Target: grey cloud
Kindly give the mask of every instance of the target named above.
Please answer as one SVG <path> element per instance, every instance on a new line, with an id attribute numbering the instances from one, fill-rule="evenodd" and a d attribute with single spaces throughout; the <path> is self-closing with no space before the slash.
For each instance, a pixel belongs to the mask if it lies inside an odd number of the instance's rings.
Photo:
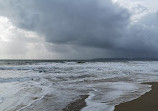
<path id="1" fill-rule="evenodd" d="M 128 11 L 128 10 L 121 7 L 117 4 L 113 4 L 110 0 L 13 0 L 0 0 L 0 9 L 1 9 L 0 13 L 2 16 L 6 16 L 11 19 L 16 26 L 26 30 L 31 30 L 45 36 L 45 40 L 50 43 L 63 46 L 66 45 L 70 47 L 68 48 L 63 47 L 63 50 L 76 50 L 79 52 L 83 50 L 86 46 L 88 49 L 84 51 L 87 51 L 94 48 L 94 52 L 98 52 L 95 50 L 102 50 L 103 56 L 111 54 L 111 56 L 132 57 L 146 57 L 144 56 L 150 57 L 150 56 L 154 57 L 158 55 L 157 46 L 156 42 L 158 33 L 157 32 L 157 17 L 155 13 L 146 16 L 141 19 L 133 25 L 130 24 L 130 18 L 132 15 Z M 142 6 L 136 8 L 142 11 L 147 10 Z M 62 52 L 60 47 L 55 49 Z M 98 57 L 97 55 L 93 54 Z"/>
<path id="2" fill-rule="evenodd" d="M 136 4 L 138 5 L 132 7 L 131 10 L 133 14 L 140 14 L 149 10 L 148 8 L 140 4 Z"/>
<path id="3" fill-rule="evenodd" d="M 131 28 L 128 29 L 128 33 L 125 33 L 125 37 L 122 39 L 123 43 L 119 43 L 122 45 L 116 50 L 121 50 L 126 53 L 134 57 L 153 57 L 157 58 L 158 54 L 158 49 L 157 51 L 158 43 L 157 45 L 158 41 L 158 24 L 157 22 L 158 18 L 157 13 L 150 13 L 140 19 L 137 23 L 129 27 Z"/>
<path id="4" fill-rule="evenodd" d="M 8 16 L 12 19 L 15 24 L 21 28 L 37 31 L 37 32 L 45 35 L 48 42 L 50 42 L 62 44 L 74 44 L 90 46 L 99 47 L 104 47 L 104 48 L 113 46 L 113 42 L 123 33 L 121 32 L 128 22 L 129 15 L 127 11 L 117 5 L 114 5 L 110 0 L 104 1 L 104 5 L 101 4 L 101 0 L 79 0 L 81 1 L 73 0 L 67 0 L 69 1 L 61 0 L 38 0 L 38 2 L 34 0 L 30 1 L 30 0 L 26 1 L 22 0 L 15 0 L 14 2 L 10 0 L 8 0 L 9 8 L 13 11 L 6 16 Z M 11 11 L 7 11 L 5 14 Z"/>

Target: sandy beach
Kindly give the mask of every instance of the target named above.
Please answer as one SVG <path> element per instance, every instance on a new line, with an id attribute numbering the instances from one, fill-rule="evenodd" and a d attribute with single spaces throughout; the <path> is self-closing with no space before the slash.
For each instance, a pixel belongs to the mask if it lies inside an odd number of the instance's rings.
<path id="1" fill-rule="evenodd" d="M 59 109 L 55 109 L 54 108 L 53 102 L 54 104 L 54 99 L 53 95 L 46 95 L 43 99 L 39 101 L 34 104 L 33 104 L 30 106 L 21 110 L 17 110 L 20 111 L 52 111 L 52 109 L 54 109 L 54 110 L 53 111 L 59 111 Z M 88 98 L 88 95 L 82 95 L 73 99 L 75 100 L 69 103 L 70 104 L 66 104 L 68 105 L 61 110 L 63 111 L 79 111 L 86 106 L 86 104 L 85 99 Z"/>
<path id="2" fill-rule="evenodd" d="M 146 93 L 140 97 L 134 100 L 124 103 L 118 104 L 120 105 L 115 106 L 115 110 L 113 111 L 158 111 L 158 83 L 156 82 L 153 82 L 149 83 L 144 83 L 142 84 L 147 84 L 152 85 L 152 90 Z"/>
<path id="3" fill-rule="evenodd" d="M 69 104 L 62 110 L 65 111 L 80 111 L 84 106 L 85 108 L 86 104 L 85 99 L 88 98 L 89 95 L 81 95 L 80 98 Z"/>

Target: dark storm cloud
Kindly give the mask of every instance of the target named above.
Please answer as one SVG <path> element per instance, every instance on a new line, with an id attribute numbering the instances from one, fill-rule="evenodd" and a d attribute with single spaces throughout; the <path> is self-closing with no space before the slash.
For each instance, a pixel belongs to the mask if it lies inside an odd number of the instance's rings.
<path id="1" fill-rule="evenodd" d="M 130 26 L 130 17 L 131 15 L 128 10 L 121 7 L 117 4 L 113 4 L 111 0 L 13 0 L 6 0 L 4 1 L 0 0 L 0 14 L 9 18 L 10 18 L 15 25 L 23 29 L 32 30 L 40 34 L 45 36 L 45 40 L 48 42 L 59 45 L 68 45 L 73 46 L 75 45 L 79 47 L 85 47 L 100 48 L 101 50 L 105 50 L 109 52 L 111 51 L 113 55 L 121 55 L 125 57 L 128 56 L 139 57 L 158 55 L 157 46 L 156 42 L 158 33 L 157 32 L 157 17 L 155 13 L 151 14 L 150 18 L 147 16 L 140 20 L 136 25 Z"/>
<path id="2" fill-rule="evenodd" d="M 157 57 L 158 55 L 158 49 L 157 51 L 158 43 L 157 45 L 158 39 L 158 21 L 157 23 L 158 18 L 157 13 L 150 13 L 148 14 L 139 20 L 139 22 L 133 26 L 131 26 L 130 30 L 127 36 L 128 36 L 128 40 L 126 40 L 126 42 L 125 46 L 128 46 L 123 48 L 124 49 L 130 53 L 132 53 L 140 57 L 144 56 L 145 57 Z"/>
<path id="3" fill-rule="evenodd" d="M 67 0 L 69 1 L 61 0 L 47 0 L 29 1 L 25 1 L 20 0 L 16 2 L 14 2 L 10 0 L 9 5 L 10 3 L 10 7 L 13 7 L 13 11 L 15 11 L 10 14 L 16 19 L 12 18 L 14 23 L 20 27 L 23 28 L 30 30 L 34 30 L 40 33 L 45 35 L 48 42 L 50 42 L 58 44 L 73 44 L 90 46 L 95 47 L 99 47 L 108 48 L 113 47 L 115 40 L 119 38 L 120 35 L 121 37 L 122 32 L 121 32 L 125 27 L 128 22 L 129 15 L 127 11 L 123 9 L 116 5 L 113 5 L 111 1 L 107 0 L 102 5 L 101 0 L 100 1 L 100 2 L 96 0 L 79 0 L 81 1 L 73 0 Z"/>

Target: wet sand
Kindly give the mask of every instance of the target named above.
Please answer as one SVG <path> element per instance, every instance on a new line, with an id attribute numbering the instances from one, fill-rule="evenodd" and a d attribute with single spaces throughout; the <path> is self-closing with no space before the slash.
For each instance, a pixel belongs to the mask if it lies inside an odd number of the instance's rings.
<path id="1" fill-rule="evenodd" d="M 80 111 L 84 106 L 85 108 L 86 104 L 85 99 L 88 98 L 88 95 L 83 95 L 81 96 L 80 97 L 80 98 L 69 104 L 62 110 L 65 111 Z"/>
<path id="2" fill-rule="evenodd" d="M 140 97 L 134 100 L 128 102 L 122 103 L 116 106 L 115 105 L 115 110 L 113 111 L 158 111 L 158 83 L 156 82 L 153 82 L 149 83 L 144 83 L 142 84 L 147 84 L 152 85 L 152 90 L 146 93 Z"/>

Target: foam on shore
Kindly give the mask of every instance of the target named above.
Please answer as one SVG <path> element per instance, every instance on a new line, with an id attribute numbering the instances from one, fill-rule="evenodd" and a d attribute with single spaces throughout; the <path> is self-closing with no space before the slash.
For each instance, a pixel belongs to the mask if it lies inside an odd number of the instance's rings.
<path id="1" fill-rule="evenodd" d="M 158 98 L 158 83 L 156 82 L 152 82 L 150 83 L 144 83 L 147 84 L 152 85 L 152 90 L 146 93 L 140 97 L 131 101 L 119 104 L 120 105 L 115 106 L 115 110 L 113 111 L 157 111 L 158 109 L 158 105 L 157 107 L 158 103 L 158 100 L 157 102 Z"/>
<path id="2" fill-rule="evenodd" d="M 55 63 L 51 62 L 39 63 L 20 65 L 16 65 L 0 66 L 0 111 L 12 111 L 16 110 L 23 111 L 38 111 L 43 110 L 48 111 L 55 110 L 60 111 L 71 103 L 75 100 L 81 95 L 90 95 L 85 101 L 86 103 L 86 107 L 83 107 L 82 111 L 97 111 L 95 110 L 104 111 L 113 111 L 115 105 L 136 99 L 151 89 L 149 85 L 139 83 L 146 82 L 158 81 L 157 71 L 158 62 L 142 62 L 138 61 L 136 62 L 105 62 L 79 63 L 75 62 Z"/>

